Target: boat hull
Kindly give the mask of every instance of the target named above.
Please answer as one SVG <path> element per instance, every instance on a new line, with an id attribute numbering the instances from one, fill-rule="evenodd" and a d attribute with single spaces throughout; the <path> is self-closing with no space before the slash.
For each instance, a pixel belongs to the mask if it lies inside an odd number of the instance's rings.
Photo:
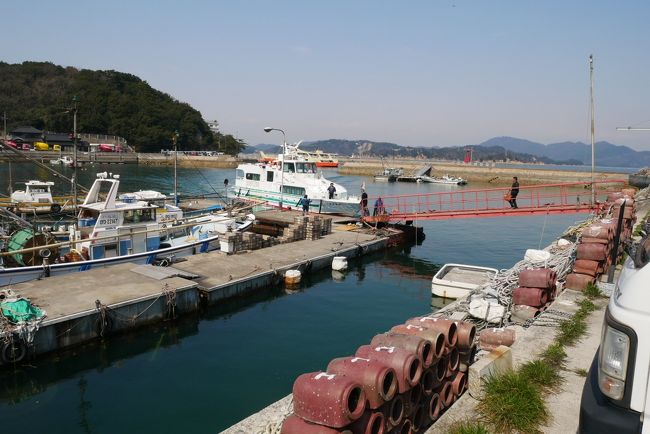
<path id="1" fill-rule="evenodd" d="M 463 264 L 445 264 L 436 274 L 432 279 L 432 294 L 444 298 L 455 299 L 467 296 L 470 292 L 488 282 L 494 276 L 498 273 L 497 269 Z"/>
<path id="2" fill-rule="evenodd" d="M 316 162 L 316 166 L 319 167 L 327 167 L 331 168 L 334 167 L 338 167 L 339 163 L 337 162 Z"/>
<path id="3" fill-rule="evenodd" d="M 95 268 L 101 268 L 113 265 L 126 263 L 141 264 L 151 264 L 157 260 L 167 258 L 173 256 L 174 258 L 185 257 L 218 249 L 219 245 L 218 236 L 213 236 L 205 239 L 181 245 L 141 253 L 94 260 L 54 264 L 49 265 L 49 276 L 55 276 L 84 271 Z M 4 286 L 24 282 L 41 278 L 47 276 L 47 270 L 42 266 L 30 266 L 26 267 L 16 267 L 0 269 L 0 286 Z"/>

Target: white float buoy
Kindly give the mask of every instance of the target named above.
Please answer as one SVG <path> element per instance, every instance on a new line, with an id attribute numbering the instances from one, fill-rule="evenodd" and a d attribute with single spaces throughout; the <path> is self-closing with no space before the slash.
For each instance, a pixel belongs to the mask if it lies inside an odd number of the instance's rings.
<path id="1" fill-rule="evenodd" d="M 288 284 L 296 284 L 300 283 L 301 279 L 301 272 L 298 270 L 287 270 L 285 273 L 285 283 Z"/>
<path id="2" fill-rule="evenodd" d="M 348 266 L 347 259 L 347 257 L 343 256 L 337 256 L 333 258 L 332 263 L 332 270 L 339 271 L 346 270 Z"/>

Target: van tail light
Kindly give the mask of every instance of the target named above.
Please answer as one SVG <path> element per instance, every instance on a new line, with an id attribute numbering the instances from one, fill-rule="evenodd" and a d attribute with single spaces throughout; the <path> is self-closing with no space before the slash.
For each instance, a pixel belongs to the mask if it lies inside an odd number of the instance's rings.
<path id="1" fill-rule="evenodd" d="M 601 342 L 599 360 L 599 386 L 602 393 L 614 400 L 622 400 L 624 393 L 627 368 L 630 349 L 630 337 L 621 331 L 614 328 L 606 324 Z"/>

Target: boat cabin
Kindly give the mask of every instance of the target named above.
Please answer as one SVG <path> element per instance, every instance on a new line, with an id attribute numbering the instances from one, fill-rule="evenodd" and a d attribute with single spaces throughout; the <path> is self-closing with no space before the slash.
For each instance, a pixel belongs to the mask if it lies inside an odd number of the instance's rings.
<path id="1" fill-rule="evenodd" d="M 46 181 L 31 180 L 25 183 L 25 190 L 17 190 L 11 194 L 12 201 L 17 202 L 42 203 L 53 203 L 51 188 L 54 184 L 54 182 Z"/>
<path id="2" fill-rule="evenodd" d="M 131 200 L 118 200 L 117 195 L 119 184 L 119 175 L 114 175 L 110 179 L 105 172 L 98 176 L 80 208 L 78 216 L 79 236 L 82 240 L 89 240 L 81 243 L 90 259 L 98 259 L 157 250 L 160 246 L 160 228 L 157 218 L 158 207 L 145 201 Z"/>

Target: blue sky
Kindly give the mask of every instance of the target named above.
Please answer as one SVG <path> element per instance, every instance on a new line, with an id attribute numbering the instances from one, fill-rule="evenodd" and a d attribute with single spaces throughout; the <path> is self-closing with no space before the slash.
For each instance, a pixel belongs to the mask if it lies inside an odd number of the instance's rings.
<path id="1" fill-rule="evenodd" d="M 126 1 L 12 0 L 1 8 L 4 42 L 0 60 L 11 63 L 35 60 L 82 68 L 119 70 L 137 75 L 154 87 L 196 107 L 207 120 L 218 119 L 224 132 L 234 134 L 251 144 L 280 142 L 280 137 L 263 133 L 264 125 L 285 129 L 288 141 L 336 138 L 377 140 L 417 146 L 449 146 L 475 144 L 495 136 L 508 135 L 548 143 L 567 140 L 589 142 L 589 84 L 588 55 L 595 54 L 596 138 L 650 151 L 650 132 L 616 132 L 616 126 L 650 126 L 650 56 L 646 53 L 650 37 L 650 2 L 638 1 L 378 1 Z"/>

